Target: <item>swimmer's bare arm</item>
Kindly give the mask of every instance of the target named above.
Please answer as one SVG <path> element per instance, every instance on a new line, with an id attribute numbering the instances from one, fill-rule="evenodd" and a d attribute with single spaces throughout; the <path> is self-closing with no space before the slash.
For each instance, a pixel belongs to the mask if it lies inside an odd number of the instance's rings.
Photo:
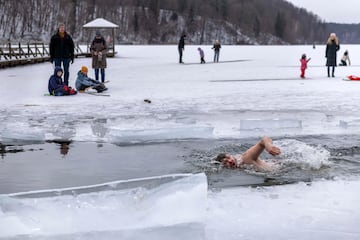
<path id="1" fill-rule="evenodd" d="M 279 155 L 281 152 L 279 148 L 273 145 L 272 140 L 271 138 L 265 136 L 256 144 L 250 148 L 242 155 L 243 163 L 246 164 L 252 164 L 262 166 L 266 165 L 267 164 L 263 161 L 258 158 L 265 149 L 269 154 L 270 154 L 274 156 Z"/>

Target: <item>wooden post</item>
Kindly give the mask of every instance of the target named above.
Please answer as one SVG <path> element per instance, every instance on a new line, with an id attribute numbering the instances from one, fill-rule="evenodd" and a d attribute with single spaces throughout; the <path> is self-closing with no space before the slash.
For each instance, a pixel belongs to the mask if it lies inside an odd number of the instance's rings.
<path id="1" fill-rule="evenodd" d="M 20 59 L 21 57 L 22 59 L 21 48 L 21 44 L 19 41 L 18 46 L 18 52 L 14 54 L 18 54 Z"/>
<path id="2" fill-rule="evenodd" d="M 112 32 L 112 42 L 113 54 L 112 54 L 114 58 L 115 56 L 115 30 L 113 27 Z"/>
<path id="3" fill-rule="evenodd" d="M 13 58 L 11 56 L 11 43 L 9 39 L 8 45 L 8 49 L 9 59 Z"/>
<path id="4" fill-rule="evenodd" d="M 30 50 L 31 52 L 30 48 L 30 44 L 28 41 L 27 46 L 27 54 L 29 58 L 30 56 Z"/>

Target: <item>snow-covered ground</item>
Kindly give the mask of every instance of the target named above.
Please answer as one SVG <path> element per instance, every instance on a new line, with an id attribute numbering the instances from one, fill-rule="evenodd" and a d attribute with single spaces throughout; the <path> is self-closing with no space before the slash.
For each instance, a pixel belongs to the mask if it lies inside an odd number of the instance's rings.
<path id="1" fill-rule="evenodd" d="M 187 46 L 184 55 L 185 65 L 179 65 L 176 46 L 118 46 L 118 57 L 108 60 L 109 67 L 106 71 L 110 97 L 97 97 L 80 94 L 76 96 L 55 98 L 43 95 L 47 92 L 47 81 L 53 70 L 50 63 L 6 69 L 0 71 L 2 86 L 0 90 L 1 108 L 1 130 L 0 139 L 21 139 L 36 140 L 69 139 L 84 141 L 99 141 L 114 142 L 158 139 L 165 138 L 222 137 L 239 138 L 251 135 L 262 135 L 264 131 L 270 135 L 296 134 L 301 135 L 311 134 L 358 133 L 360 129 L 359 83 L 340 80 L 347 75 L 360 73 L 356 57 L 351 55 L 358 51 L 359 46 L 342 46 L 348 48 L 354 64 L 350 67 L 337 67 L 336 78 L 327 78 L 323 45 L 314 49 L 310 46 L 223 46 L 219 64 L 210 64 L 213 53 L 209 46 L 203 46 L 208 64 L 200 65 L 196 46 Z M 82 65 L 91 66 L 90 58 L 79 58 L 71 65 L 70 84 L 74 86 L 76 74 Z M 299 60 L 302 53 L 306 53 L 311 59 L 305 80 L 300 79 Z M 95 134 L 91 127 L 100 119 L 106 119 L 106 124 L 102 124 L 105 134 Z M 152 104 L 145 103 L 143 99 L 150 99 Z"/>
<path id="2" fill-rule="evenodd" d="M 18 141 L 39 141 L 64 139 L 113 143 L 145 142 L 195 138 L 215 139 L 226 138 L 235 139 L 268 135 L 279 138 L 293 136 L 360 135 L 360 82 L 341 81 L 347 75 L 360 75 L 359 45 L 342 46 L 338 54 L 339 61 L 343 51 L 349 50 L 352 67 L 336 67 L 335 78 L 327 78 L 324 46 L 318 46 L 314 49 L 310 46 L 222 46 L 219 63 L 212 63 L 213 53 L 210 46 L 204 46 L 206 64 L 201 65 L 196 46 L 186 46 L 184 54 L 184 64 L 178 64 L 177 46 L 117 46 L 117 58 L 108 59 L 107 78 L 110 97 L 82 94 L 66 97 L 43 96 L 47 91 L 47 80 L 54 70 L 50 63 L 19 67 L 0 70 L 1 87 L 0 92 L 0 143 L 12 143 Z M 224 189 L 219 192 L 208 191 L 203 187 L 205 179 L 195 175 L 192 188 L 187 193 L 182 184 L 174 182 L 169 191 L 181 200 L 184 192 L 197 207 L 196 212 L 193 205 L 183 205 L 184 212 L 178 211 L 172 201 L 164 201 L 162 188 L 151 192 L 151 196 L 140 200 L 147 206 L 139 205 L 119 196 L 104 197 L 101 192 L 94 196 L 74 197 L 70 199 L 59 197 L 47 199 L 23 200 L 2 197 L 0 203 L 0 227 L 9 231 L 0 230 L 0 238 L 14 237 L 18 234 L 27 234 L 28 239 L 40 239 L 39 235 L 44 235 L 43 239 L 105 239 L 115 239 L 120 236 L 124 239 L 162 239 L 181 239 L 194 237 L 200 239 L 359 239 L 360 233 L 356 226 L 360 219 L 358 204 L 360 197 L 358 191 L 360 180 L 358 176 L 348 176 L 341 179 L 316 181 L 310 184 L 300 183 L 290 185 L 259 188 L 242 188 Z M 122 209 L 133 208 L 125 216 L 133 216 L 135 211 L 140 217 L 126 227 L 116 222 L 122 222 L 124 216 L 110 215 L 107 208 L 115 209 L 119 215 L 124 214 Z M 78 58 L 70 68 L 70 85 L 74 86 L 75 76 L 82 65 L 92 66 L 89 58 Z M 305 79 L 300 79 L 300 57 L 303 53 L 312 58 L 308 65 Z M 74 220 L 60 229 L 56 227 L 58 223 L 55 218 L 60 214 Z M 153 202 L 157 203 L 155 211 L 147 211 L 151 215 L 140 224 L 142 207 L 148 209 Z M 103 224 L 96 224 L 91 220 L 102 214 L 109 217 Z M 121 198 L 120 203 L 113 204 L 117 198 Z M 145 103 L 143 99 L 150 99 L 152 103 Z M 183 232 L 184 228 L 190 230 L 189 234 Z M 193 211 L 193 215 L 184 214 L 188 211 Z M 174 216 L 177 221 L 167 221 Z"/>

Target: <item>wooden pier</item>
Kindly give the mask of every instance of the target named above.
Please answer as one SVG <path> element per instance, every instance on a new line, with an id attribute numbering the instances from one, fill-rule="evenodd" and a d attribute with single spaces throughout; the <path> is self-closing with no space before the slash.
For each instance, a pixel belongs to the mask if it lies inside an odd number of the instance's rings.
<path id="1" fill-rule="evenodd" d="M 42 42 L 24 43 L 18 43 L 14 44 L 14 43 L 9 42 L 0 46 L 0 68 L 12 67 L 21 65 L 38 63 L 45 62 L 50 60 L 49 45 Z M 75 49 L 75 58 L 83 56 L 85 58 L 88 54 L 83 52 L 77 43 Z"/>

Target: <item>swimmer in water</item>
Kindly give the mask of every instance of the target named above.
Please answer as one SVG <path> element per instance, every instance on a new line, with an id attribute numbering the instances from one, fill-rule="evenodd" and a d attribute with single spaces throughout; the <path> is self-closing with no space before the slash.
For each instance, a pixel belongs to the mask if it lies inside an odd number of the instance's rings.
<path id="1" fill-rule="evenodd" d="M 222 163 L 225 167 L 232 168 L 241 168 L 247 165 L 253 165 L 257 171 L 270 171 L 273 169 L 272 166 L 259 158 L 260 154 L 265 150 L 270 154 L 274 156 L 280 155 L 281 153 L 280 149 L 273 145 L 271 138 L 265 136 L 257 143 L 242 154 L 236 155 L 232 155 L 224 153 L 219 154 L 216 158 L 215 161 Z"/>

